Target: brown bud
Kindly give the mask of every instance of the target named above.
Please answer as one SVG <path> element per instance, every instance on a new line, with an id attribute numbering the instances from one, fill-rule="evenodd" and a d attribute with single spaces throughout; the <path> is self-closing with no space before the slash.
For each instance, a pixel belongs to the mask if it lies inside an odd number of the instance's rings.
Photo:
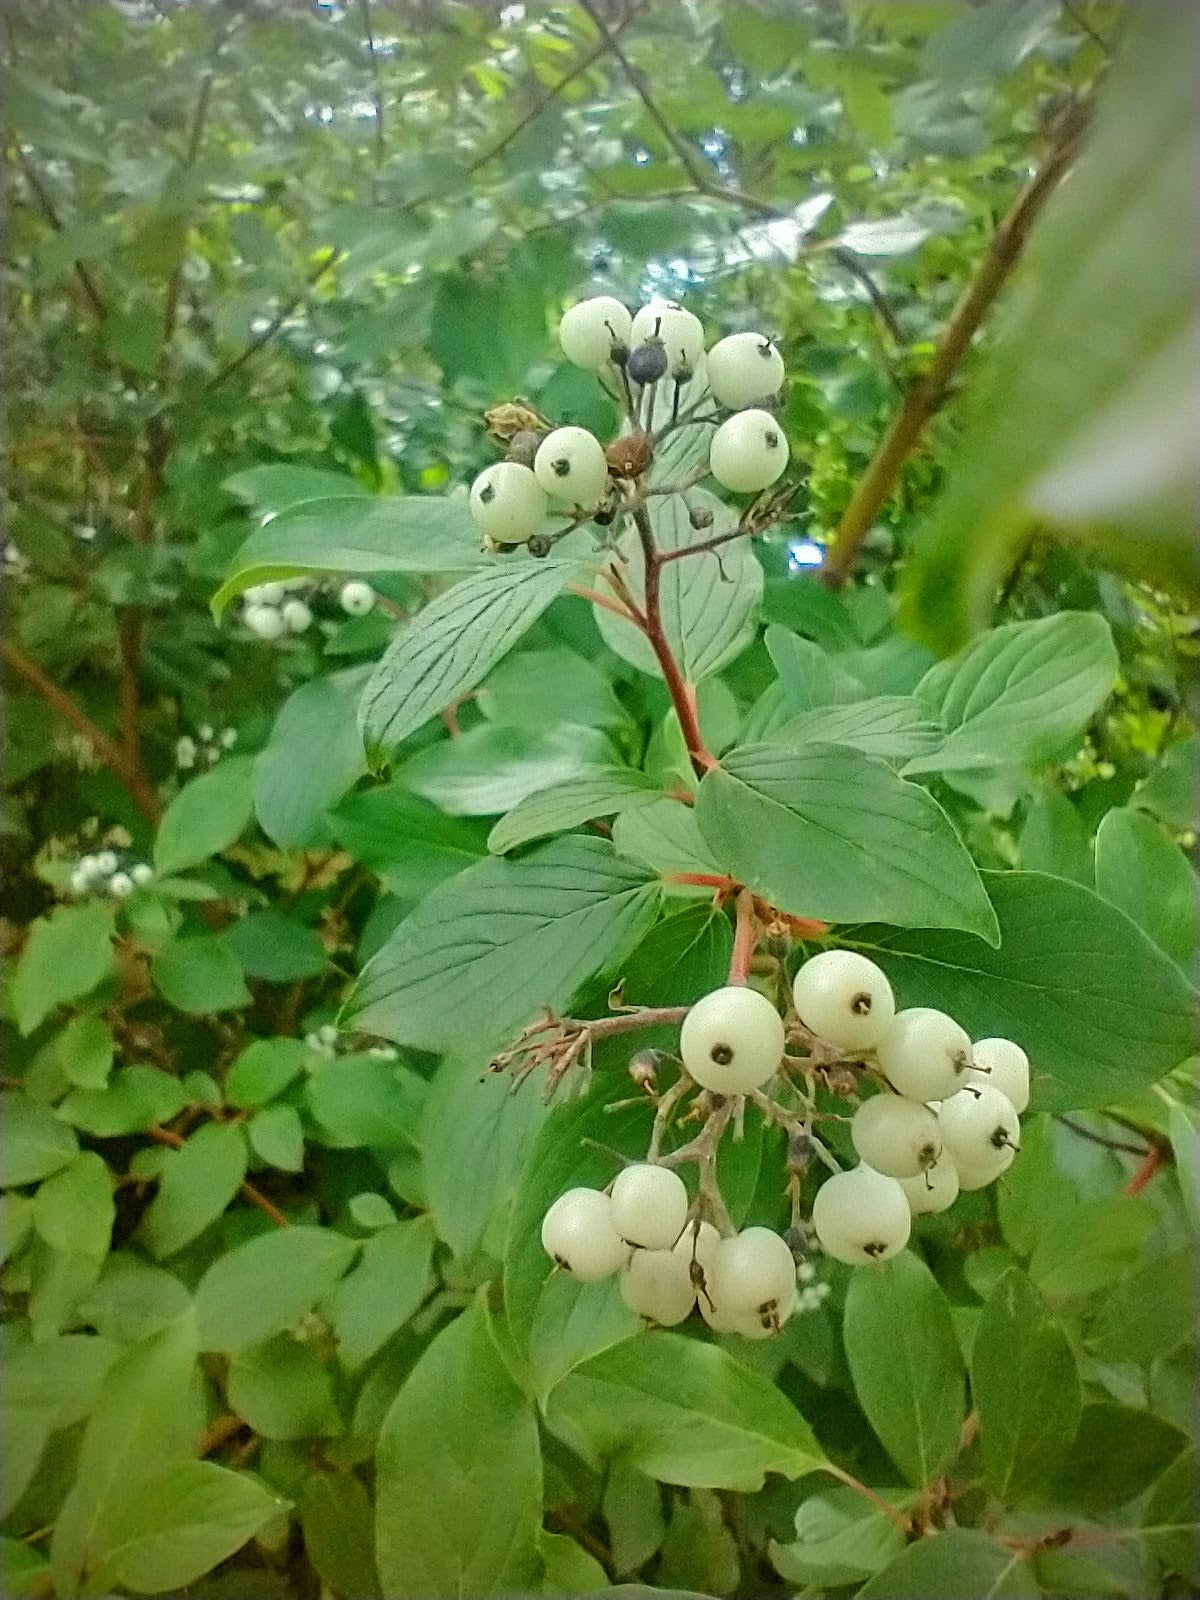
<path id="1" fill-rule="evenodd" d="M 620 438 L 609 445 L 605 453 L 609 469 L 615 476 L 623 478 L 638 478 L 648 469 L 653 459 L 653 440 L 650 434 L 642 432 Z"/>
<path id="2" fill-rule="evenodd" d="M 662 1052 L 652 1049 L 644 1049 L 637 1052 L 630 1060 L 628 1069 L 633 1082 L 643 1089 L 653 1090 L 656 1085 L 658 1067 L 662 1057 Z"/>
<path id="3" fill-rule="evenodd" d="M 532 467 L 541 439 L 540 434 L 531 429 L 523 429 L 512 435 L 506 455 L 508 461 Z"/>
<path id="4" fill-rule="evenodd" d="M 489 435 L 498 442 L 507 444 L 524 430 L 539 434 L 545 431 L 546 425 L 537 412 L 525 402 L 516 400 L 498 405 L 485 412 L 484 421 Z"/>

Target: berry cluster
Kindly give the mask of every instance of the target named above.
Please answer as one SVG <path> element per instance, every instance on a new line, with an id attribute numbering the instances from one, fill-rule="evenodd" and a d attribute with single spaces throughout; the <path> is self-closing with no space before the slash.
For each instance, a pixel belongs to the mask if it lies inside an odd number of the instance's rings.
<path id="1" fill-rule="evenodd" d="M 327 1023 L 305 1033 L 304 1044 L 315 1053 L 329 1059 L 333 1059 L 340 1054 L 356 1054 L 361 1053 L 384 1060 L 397 1060 L 399 1052 L 395 1047 L 387 1044 L 375 1043 L 362 1051 L 353 1038 L 340 1032 L 335 1025 Z"/>
<path id="2" fill-rule="evenodd" d="M 707 470 L 726 488 L 738 494 L 759 494 L 777 481 L 789 463 L 789 447 L 781 426 L 769 408 L 783 385 L 785 367 L 776 346 L 766 336 L 748 331 L 723 338 L 706 351 L 703 325 L 692 312 L 673 302 L 651 303 L 633 314 L 617 299 L 600 295 L 569 308 L 559 324 L 560 344 L 570 362 L 596 373 L 600 382 L 623 406 L 630 431 L 606 447 L 588 430 L 575 426 L 552 428 L 526 405 L 499 408 L 509 414 L 491 431 L 507 448 L 506 459 L 485 469 L 472 483 L 469 504 L 486 549 L 503 550 L 525 545 L 533 555 L 547 554 L 555 537 L 587 519 L 608 527 L 620 507 L 622 482 L 640 478 L 651 463 L 655 443 L 684 417 L 719 422 L 711 441 Z M 656 402 L 666 395 L 670 418 L 655 434 Z M 680 404 L 685 390 L 689 404 L 681 415 Z M 697 414 L 706 403 L 710 408 L 702 419 Z"/>
<path id="3" fill-rule="evenodd" d="M 660 1095 L 654 1066 L 635 1056 L 630 1073 L 658 1107 L 655 1138 L 646 1162 L 625 1167 L 607 1191 L 574 1188 L 553 1203 L 543 1220 L 542 1243 L 555 1262 L 585 1283 L 617 1274 L 625 1303 L 649 1322 L 670 1326 L 685 1320 L 695 1306 L 714 1330 L 758 1338 L 778 1331 L 797 1309 L 813 1309 L 827 1292 L 808 1257 L 813 1239 L 828 1256 L 855 1266 L 885 1261 L 907 1245 L 914 1216 L 946 1210 L 962 1191 L 982 1188 L 1005 1173 L 1021 1143 L 1019 1115 L 1029 1103 L 1030 1069 L 1024 1050 L 1006 1038 L 972 1040 L 950 1016 L 925 1006 L 898 1011 L 890 983 L 880 967 L 856 951 L 829 949 L 804 962 L 794 976 L 787 1018 L 763 993 L 735 983 L 708 994 L 686 1011 L 679 1035 L 679 1082 Z M 739 1122 L 747 1102 L 788 1129 L 792 1224 L 785 1237 L 760 1226 L 734 1231 L 712 1178 L 716 1143 L 731 1120 Z M 708 1132 L 666 1156 L 659 1151 L 666 1115 L 684 1094 L 694 1091 Z M 844 1171 L 813 1130 L 822 1120 L 846 1122 L 859 1165 Z M 815 1154 L 831 1169 L 804 1218 L 799 1205 L 802 1177 Z M 816 1089 L 857 1099 L 851 1117 L 818 1108 Z M 701 1167 L 700 1193 L 694 1203 L 674 1168 L 690 1160 Z"/>
<path id="4" fill-rule="evenodd" d="M 80 897 L 102 892 L 116 899 L 128 898 L 136 888 L 147 884 L 153 877 L 153 869 L 147 862 L 123 860 L 113 849 L 104 849 L 95 853 L 82 856 L 73 870 L 69 880 L 71 892 Z"/>
<path id="5" fill-rule="evenodd" d="M 297 635 L 306 633 L 316 621 L 312 603 L 319 597 L 320 586 L 306 578 L 274 581 L 247 588 L 243 596 L 242 620 L 253 635 L 264 640 L 276 640 L 288 634 Z M 337 598 L 341 611 L 348 616 L 360 616 L 369 613 L 375 605 L 375 595 L 370 586 L 361 580 L 349 580 L 340 587 Z"/>
<path id="6" fill-rule="evenodd" d="M 177 739 L 175 747 L 175 764 L 178 771 L 192 770 L 198 767 L 205 771 L 215 765 L 224 753 L 236 744 L 238 736 L 237 728 L 225 727 L 219 733 L 209 724 L 202 724 L 196 729 L 195 736 L 183 735 Z"/>

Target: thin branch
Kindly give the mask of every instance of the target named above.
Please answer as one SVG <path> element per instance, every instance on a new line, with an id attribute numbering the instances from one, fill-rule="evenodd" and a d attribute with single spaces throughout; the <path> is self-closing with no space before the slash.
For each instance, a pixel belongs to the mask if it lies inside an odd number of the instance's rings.
<path id="1" fill-rule="evenodd" d="M 40 177 L 27 156 L 18 146 L 18 158 L 25 178 L 38 201 L 47 220 L 56 233 L 66 232 L 65 227 Z M 88 270 L 80 260 L 76 259 L 73 264 L 77 280 L 89 307 L 98 321 L 103 321 L 108 315 L 107 304 Z"/>
<path id="2" fill-rule="evenodd" d="M 305 280 L 301 289 L 283 305 L 267 325 L 236 354 L 224 363 L 196 392 L 194 398 L 205 397 L 238 371 L 275 337 L 287 321 L 303 303 L 311 292 L 344 258 L 344 252 L 332 246 Z"/>
<path id="3" fill-rule="evenodd" d="M 1055 1119 L 1078 1136 L 1103 1147 L 1117 1152 L 1126 1153 L 1144 1159 L 1149 1156 L 1153 1147 L 1149 1147 L 1110 1137 L 1087 1127 L 1073 1118 L 1060 1113 Z"/>
<path id="4" fill-rule="evenodd" d="M 263 1212 L 279 1227 L 289 1227 L 289 1219 L 258 1189 L 247 1181 L 240 1184 L 240 1191 L 245 1198 Z M 156 1142 L 178 1149 L 183 1147 L 186 1141 L 181 1135 L 170 1129 L 153 1124 L 147 1131 L 148 1136 Z"/>
<path id="5" fill-rule="evenodd" d="M 912 1530 L 907 1518 L 878 1494 L 845 1470 L 825 1461 L 819 1470 L 825 1471 L 868 1500 L 891 1521 L 907 1535 L 911 1534 Z"/>
<path id="6" fill-rule="evenodd" d="M 754 896 L 748 889 L 742 889 L 737 896 L 735 937 L 731 957 L 728 979 L 729 984 L 745 985 L 748 981 L 750 966 L 758 940 L 759 931 L 755 910 Z"/>
<path id="7" fill-rule="evenodd" d="M 189 174 L 194 168 L 198 158 L 210 108 L 215 78 L 215 57 L 220 47 L 219 43 L 202 79 L 189 129 L 188 138 L 181 169 L 182 174 Z M 177 324 L 179 303 L 184 279 L 184 264 L 185 252 L 181 248 L 180 257 L 173 270 L 168 283 L 164 309 L 160 371 L 160 379 L 165 382 L 171 346 Z"/>
<path id="8" fill-rule="evenodd" d="M 952 379 L 983 320 L 1007 282 L 1021 254 L 1036 218 L 1075 159 L 1087 120 L 1084 108 L 1077 103 L 1061 117 L 1048 157 L 1002 221 L 942 335 L 928 373 L 913 386 L 884 437 L 845 510 L 821 570 L 821 581 L 837 589 L 847 580 L 867 536 L 893 492 L 904 465 L 917 446 L 927 424 L 944 401 Z"/>
<path id="9" fill-rule="evenodd" d="M 126 750 L 95 724 L 72 697 L 49 677 L 38 664 L 29 658 L 10 640 L 5 640 L 5 660 L 49 705 L 86 737 L 100 759 L 121 781 L 144 816 L 151 822 L 157 821 L 162 811 L 160 799 L 143 772 L 131 766 Z"/>
<path id="10" fill-rule="evenodd" d="M 567 586 L 567 591 L 572 594 L 604 609 L 632 623 L 635 619 L 624 605 L 613 599 L 585 586 L 572 584 Z"/>
<path id="11" fill-rule="evenodd" d="M 706 748 L 699 724 L 694 692 L 687 683 L 667 639 L 661 616 L 660 593 L 661 564 L 648 514 L 643 503 L 633 507 L 632 515 L 641 543 L 644 568 L 644 633 L 656 657 L 676 713 L 687 750 L 697 777 L 716 765 L 715 759 Z"/>
<path id="12" fill-rule="evenodd" d="M 372 80 L 372 98 L 375 112 L 374 123 L 374 149 L 376 171 L 382 167 L 386 156 L 385 111 L 384 91 L 372 22 L 371 0 L 359 0 Z"/>
<path id="13" fill-rule="evenodd" d="M 843 246 L 836 246 L 829 252 L 832 258 L 863 287 L 876 313 L 898 347 L 906 343 L 904 334 L 886 297 L 873 276 L 852 251 Z"/>

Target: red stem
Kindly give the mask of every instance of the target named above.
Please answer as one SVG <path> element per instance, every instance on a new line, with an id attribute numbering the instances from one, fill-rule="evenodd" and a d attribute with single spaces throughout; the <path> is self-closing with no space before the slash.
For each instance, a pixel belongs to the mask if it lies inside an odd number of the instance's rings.
<path id="1" fill-rule="evenodd" d="M 709 887 L 728 893 L 737 888 L 737 881 L 727 875 L 683 872 L 667 874 L 662 881 L 671 884 L 690 885 Z"/>
<path id="2" fill-rule="evenodd" d="M 641 543 L 644 565 L 644 608 L 642 630 L 655 654 L 677 716 L 692 766 L 699 778 L 718 763 L 705 746 L 699 725 L 694 693 L 684 677 L 667 640 L 661 617 L 660 593 L 661 561 L 645 505 L 637 505 L 633 510 L 633 518 Z"/>
<path id="3" fill-rule="evenodd" d="M 737 896 L 736 909 L 736 929 L 729 971 L 728 982 L 732 985 L 743 985 L 748 982 L 751 963 L 758 940 L 758 926 L 755 911 L 754 897 L 749 890 L 743 888 Z"/>
<path id="4" fill-rule="evenodd" d="M 1133 1197 L 1143 1191 L 1164 1163 L 1164 1151 L 1160 1145 L 1155 1144 L 1150 1149 L 1130 1179 L 1124 1191 L 1125 1197 Z"/>

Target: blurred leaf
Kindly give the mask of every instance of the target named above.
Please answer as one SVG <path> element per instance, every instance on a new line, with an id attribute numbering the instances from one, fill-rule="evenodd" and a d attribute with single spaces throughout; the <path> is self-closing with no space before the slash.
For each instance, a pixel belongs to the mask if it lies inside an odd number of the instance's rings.
<path id="1" fill-rule="evenodd" d="M 1197 1537 L 1200 1527 L 1196 1499 L 1198 1458 L 1196 1450 L 1181 1455 L 1155 1482 L 1143 1517 L 1142 1534 L 1157 1558 L 1168 1570 L 1178 1572 L 1194 1584 L 1200 1569 L 1200 1545 Z"/>
<path id="2" fill-rule="evenodd" d="M 489 674 L 475 694 L 475 702 L 485 717 L 495 722 L 541 731 L 554 722 L 564 721 L 603 728 L 620 726 L 629 719 L 603 670 L 570 649 L 520 650 L 511 653 Z"/>
<path id="3" fill-rule="evenodd" d="M 235 921 L 222 935 L 226 946 L 234 953 L 245 976 L 277 982 L 284 982 L 317 976 L 327 967 L 329 956 L 317 932 L 274 910 L 251 913 Z"/>
<path id="4" fill-rule="evenodd" d="M 359 1479 L 350 1472 L 321 1471 L 307 1474 L 300 1494 L 299 1515 L 307 1555 L 324 1583 L 337 1593 L 358 1600 L 378 1600 L 379 1584 L 374 1562 L 371 1500 Z"/>
<path id="5" fill-rule="evenodd" d="M 400 780 L 347 794 L 328 815 L 328 824 L 336 840 L 361 863 L 378 874 L 384 887 L 393 894 L 418 900 L 440 882 L 486 856 L 486 831 L 474 823 L 445 815 L 436 806 L 409 791 Z"/>
<path id="6" fill-rule="evenodd" d="M 337 1341 L 339 1359 L 347 1372 L 357 1372 L 414 1313 L 436 1285 L 432 1267 L 434 1235 L 427 1217 L 397 1222 L 379 1230 L 363 1244 L 360 1260 L 337 1285 L 323 1307 L 332 1324 Z"/>
<path id="7" fill-rule="evenodd" d="M 1149 1412 L 1107 1401 L 1085 1405 L 1073 1446 L 1049 1488 L 1048 1503 L 1054 1506 L 1082 1510 L 1090 1515 L 1099 1515 L 1123 1505 L 1144 1492 L 1158 1475 L 1188 1447 L 1186 1434 Z"/>
<path id="8" fill-rule="evenodd" d="M 1042 1593 L 1030 1572 L 1026 1559 L 978 1531 L 964 1528 L 952 1528 L 913 1543 L 858 1591 L 857 1600 L 964 1600 L 964 1596 L 986 1596 L 990 1600 L 1035 1600 Z"/>
<path id="9" fill-rule="evenodd" d="M 496 816 L 514 807 L 536 791 L 585 776 L 591 770 L 611 764 L 613 752 L 608 738 L 598 730 L 566 723 L 538 734 L 525 729 L 484 723 L 457 737 L 431 744 L 412 757 L 402 768 L 401 781 L 410 789 L 454 816 Z"/>
<path id="10" fill-rule="evenodd" d="M 1145 1366 L 1158 1357 L 1169 1356 L 1189 1342 L 1193 1324 L 1193 1263 L 1189 1252 L 1179 1252 L 1152 1259 L 1118 1283 L 1104 1300 L 1088 1331 L 1088 1342 L 1098 1359 L 1105 1362 L 1126 1362 Z"/>
<path id="11" fill-rule="evenodd" d="M 342 1148 L 375 1146 L 387 1149 L 416 1142 L 425 1088 L 424 1080 L 395 1061 L 365 1054 L 341 1056 L 322 1061 L 312 1072 L 305 1087 L 305 1106 L 319 1126 L 323 1141 Z"/>
<path id="12" fill-rule="evenodd" d="M 366 760 L 353 716 L 369 668 L 356 668 L 303 683 L 285 702 L 276 719 L 266 748 L 256 759 L 254 778 L 254 811 L 266 835 L 284 847 L 324 844 L 330 835 L 323 814 L 348 791 L 365 769 Z"/>
<path id="13" fill-rule="evenodd" d="M 613 831 L 614 846 L 622 856 L 645 862 L 661 875 L 680 873 L 721 874 L 722 866 L 700 832 L 694 809 L 675 800 L 663 799 L 652 806 L 619 816 L 614 820 Z"/>
<path id="14" fill-rule="evenodd" d="M 886 1566 L 905 1549 L 904 1534 L 894 1521 L 852 1489 L 838 1488 L 812 1494 L 802 1502 L 795 1515 L 796 1541 L 785 1545 L 772 1539 L 769 1552 L 773 1566 L 789 1584 L 834 1586 L 861 1582 Z M 912 1496 L 887 1490 L 882 1497 L 898 1510 L 906 1510 Z"/>
<path id="15" fill-rule="evenodd" d="M 358 1244 L 328 1228 L 293 1225 L 251 1238 L 218 1258 L 202 1277 L 195 1293 L 201 1349 L 236 1351 L 291 1326 L 336 1284 L 358 1252 Z"/>
<path id="16" fill-rule="evenodd" d="M 1097 832 L 1095 846 L 1096 891 L 1124 911 L 1173 959 L 1186 967 L 1195 952 L 1197 943 L 1198 885 L 1196 875 L 1184 853 L 1151 818 L 1132 808 L 1116 807 L 1105 814 Z"/>
<path id="17" fill-rule="evenodd" d="M 95 901 L 77 905 L 61 905 L 33 922 L 11 978 L 11 1003 L 19 1032 L 29 1035 L 58 1005 L 85 996 L 112 972 L 113 964 L 111 943 L 115 933 L 114 914 L 111 907 Z"/>
<path id="18" fill-rule="evenodd" d="M 204 1014 L 239 1008 L 250 1003 L 251 999 L 236 958 L 223 941 L 212 935 L 204 934 L 172 939 L 161 946 L 152 957 L 151 970 L 155 985 L 167 1003 L 185 1012 Z"/>
<path id="19" fill-rule="evenodd" d="M 250 1118 L 246 1125 L 247 1136 L 252 1150 L 260 1160 L 279 1169 L 298 1173 L 304 1169 L 304 1146 L 303 1127 L 298 1111 L 291 1105 L 277 1104 L 263 1107 Z"/>
<path id="20" fill-rule="evenodd" d="M 215 856 L 240 837 L 251 819 L 254 757 L 227 756 L 210 771 L 185 783 L 168 807 L 159 826 L 154 849 L 155 866 L 161 875 L 183 871 Z"/>
<path id="21" fill-rule="evenodd" d="M 246 1139 L 239 1125 L 211 1122 L 197 1129 L 180 1149 L 167 1152 L 158 1190 L 142 1220 L 139 1238 L 147 1250 L 158 1260 L 174 1254 L 190 1242 L 221 1215 L 234 1198 L 246 1174 Z"/>
<path id="22" fill-rule="evenodd" d="M 348 474 L 306 465 L 271 463 L 246 469 L 226 478 L 223 486 L 227 492 L 259 511 L 277 517 L 279 513 L 306 501 L 349 496 L 364 496 L 367 492 L 357 480 Z"/>
<path id="23" fill-rule="evenodd" d="M 230 1361 L 225 1385 L 230 1406 L 257 1434 L 269 1439 L 287 1440 L 336 1436 L 342 1432 L 342 1423 L 335 1404 L 331 1376 L 311 1346 L 287 1334 L 279 1334 L 268 1340 L 238 1349 Z"/>
<path id="24" fill-rule="evenodd" d="M 108 1252 L 116 1213 L 110 1176 L 102 1157 L 86 1150 L 76 1156 L 68 1165 L 44 1180 L 34 1196 L 33 1223 L 38 1233 L 53 1248 L 64 1251 L 75 1251 L 87 1256 L 101 1258 Z"/>
<path id="25" fill-rule="evenodd" d="M 310 1048 L 298 1039 L 274 1038 L 253 1041 L 238 1056 L 229 1070 L 225 1085 L 226 1095 L 231 1104 L 245 1108 L 257 1107 L 276 1097 L 301 1073 L 312 1068 L 315 1058 Z"/>
<path id="26" fill-rule="evenodd" d="M 605 817 L 652 804 L 663 795 L 661 788 L 652 778 L 630 768 L 607 767 L 594 769 L 575 779 L 535 791 L 524 799 L 493 827 L 488 839 L 488 849 L 495 854 L 502 854 L 546 835 L 561 832 L 598 817 Z"/>
<path id="27" fill-rule="evenodd" d="M 1046 789 L 1038 793 L 1026 812 L 1019 839 L 1020 865 L 1025 869 L 1071 879 L 1089 888 L 1093 887 L 1094 875 L 1092 844 L 1086 825 L 1073 803 L 1056 789 Z"/>
<path id="28" fill-rule="evenodd" d="M 4 1111 L 3 1170 L 2 1186 L 6 1188 L 22 1186 L 42 1180 L 70 1164 L 78 1154 L 78 1142 L 73 1131 L 48 1108 L 17 1091 L 4 1093 L 2 1102 Z"/>

